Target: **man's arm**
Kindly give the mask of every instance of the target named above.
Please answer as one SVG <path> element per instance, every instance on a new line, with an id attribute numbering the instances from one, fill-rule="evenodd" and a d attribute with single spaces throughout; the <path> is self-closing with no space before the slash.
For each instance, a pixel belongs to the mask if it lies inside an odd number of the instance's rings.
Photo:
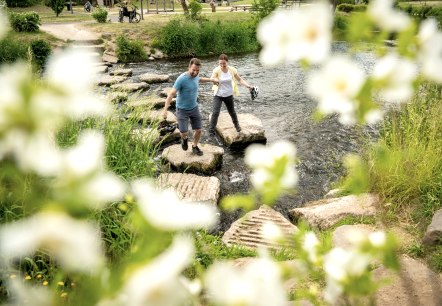
<path id="1" fill-rule="evenodd" d="M 169 107 L 174 96 L 176 95 L 177 91 L 175 88 L 172 88 L 172 89 L 169 93 L 166 99 L 164 108 L 162 113 L 162 117 L 165 119 L 167 119 L 167 111 Z"/>

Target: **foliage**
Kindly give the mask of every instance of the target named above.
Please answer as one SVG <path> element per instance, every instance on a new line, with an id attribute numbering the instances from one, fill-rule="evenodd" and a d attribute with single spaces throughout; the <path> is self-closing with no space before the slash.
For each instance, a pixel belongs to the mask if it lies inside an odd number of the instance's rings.
<path id="1" fill-rule="evenodd" d="M 50 44 L 46 41 L 41 39 L 37 40 L 35 40 L 31 42 L 30 48 L 32 56 L 32 60 L 35 65 L 36 65 L 37 69 L 37 70 L 41 71 L 43 70 L 48 58 L 51 54 L 51 48 Z"/>
<path id="2" fill-rule="evenodd" d="M 245 22 L 226 24 L 219 22 L 203 21 L 198 23 L 185 21 L 185 19 L 175 18 L 170 21 L 162 31 L 154 45 L 158 47 L 167 54 L 172 57 L 187 56 L 202 56 L 214 53 L 235 53 L 252 51 L 257 49 L 256 39 L 254 36 L 254 26 L 250 23 Z"/>
<path id="3" fill-rule="evenodd" d="M 7 8 L 7 4 L 6 0 L 0 0 L 0 11 L 5 9 Z"/>
<path id="4" fill-rule="evenodd" d="M 24 44 L 20 41 L 12 38 L 6 38 L 0 41 L 0 64 L 9 63 L 14 62 L 19 59 L 25 60 L 27 57 L 28 44 Z"/>
<path id="5" fill-rule="evenodd" d="M 105 8 L 101 7 L 96 7 L 92 13 L 92 16 L 97 22 L 102 23 L 106 23 L 107 21 L 108 12 Z"/>
<path id="6" fill-rule="evenodd" d="M 259 22 L 267 16 L 269 15 L 279 6 L 280 2 L 279 0 L 253 0 L 253 2 L 252 7 L 254 16 L 257 23 Z"/>
<path id="7" fill-rule="evenodd" d="M 201 3 L 196 0 L 191 0 L 188 6 L 190 12 L 189 13 L 187 16 L 192 20 L 195 21 L 200 19 L 201 17 L 202 7 Z"/>
<path id="8" fill-rule="evenodd" d="M 40 3 L 42 1 L 40 0 L 6 0 L 8 7 L 30 7 Z"/>
<path id="9" fill-rule="evenodd" d="M 57 18 L 64 9 L 66 1 L 64 0 L 48 0 L 47 3 L 47 4 L 53 11 L 56 15 Z"/>
<path id="10" fill-rule="evenodd" d="M 344 4 L 343 4 L 339 4 L 337 7 L 337 11 L 340 11 L 348 13 L 355 12 L 362 12 L 366 10 L 367 6 L 365 5 Z"/>
<path id="11" fill-rule="evenodd" d="M 116 43 L 117 47 L 116 52 L 118 59 L 122 62 L 132 62 L 143 61 L 147 59 L 147 55 L 144 50 L 142 42 L 137 40 L 130 40 L 123 36 L 117 36 Z"/>
<path id="12" fill-rule="evenodd" d="M 40 22 L 40 16 L 35 12 L 28 12 L 18 13 L 10 12 L 10 19 L 11 27 L 17 32 L 37 32 L 41 23 Z"/>

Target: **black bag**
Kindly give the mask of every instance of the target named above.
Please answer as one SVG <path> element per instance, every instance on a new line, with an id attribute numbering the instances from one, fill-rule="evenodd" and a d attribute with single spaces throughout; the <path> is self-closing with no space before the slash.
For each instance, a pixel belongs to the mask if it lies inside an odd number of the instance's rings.
<path id="1" fill-rule="evenodd" d="M 160 136 L 165 136 L 174 132 L 177 127 L 177 124 L 175 123 L 170 123 L 165 120 L 161 122 L 160 123 L 158 127 L 160 134 Z"/>

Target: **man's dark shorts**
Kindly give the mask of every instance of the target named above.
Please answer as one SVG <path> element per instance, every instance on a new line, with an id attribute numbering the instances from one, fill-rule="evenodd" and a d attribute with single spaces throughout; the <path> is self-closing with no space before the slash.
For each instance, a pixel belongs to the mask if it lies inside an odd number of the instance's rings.
<path id="1" fill-rule="evenodd" d="M 189 118 L 193 130 L 200 129 L 202 128 L 202 120 L 198 105 L 196 107 L 191 110 L 186 110 L 177 108 L 176 111 L 177 119 L 178 123 L 178 127 L 181 133 L 189 132 L 188 131 L 188 124 Z"/>

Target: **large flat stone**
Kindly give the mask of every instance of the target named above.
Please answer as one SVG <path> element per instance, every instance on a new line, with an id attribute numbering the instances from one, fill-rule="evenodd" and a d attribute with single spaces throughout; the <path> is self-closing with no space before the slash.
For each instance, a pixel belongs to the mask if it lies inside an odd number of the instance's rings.
<path id="1" fill-rule="evenodd" d="M 125 76 L 112 76 L 106 75 L 97 80 L 97 85 L 102 86 L 109 86 L 115 84 L 120 83 L 126 80 L 128 78 Z"/>
<path id="2" fill-rule="evenodd" d="M 156 96 L 149 96 L 147 97 L 143 97 L 140 99 L 128 102 L 127 105 L 130 107 L 136 108 L 138 107 L 157 108 L 164 107 L 165 103 L 165 98 Z M 176 100 L 176 98 L 173 98 L 171 102 L 171 106 L 175 106 Z"/>
<path id="3" fill-rule="evenodd" d="M 211 174 L 221 166 L 224 152 L 223 148 L 207 144 L 200 144 L 198 145 L 203 152 L 203 156 L 199 156 L 192 153 L 192 142 L 189 141 L 187 151 L 182 150 L 181 144 L 172 145 L 164 149 L 162 153 L 162 158 L 174 168 L 180 171 L 195 172 L 200 172 L 206 174 Z"/>
<path id="4" fill-rule="evenodd" d="M 263 125 L 260 119 L 255 116 L 251 114 L 238 114 L 238 118 L 241 128 L 241 132 L 238 133 L 234 127 L 233 123 L 230 116 L 227 112 L 221 112 L 218 121 L 216 128 L 217 133 L 218 133 L 226 146 L 233 147 L 242 147 L 252 143 L 266 143 L 266 139 L 265 132 Z M 210 121 L 210 115 L 209 118 Z"/>
<path id="5" fill-rule="evenodd" d="M 194 174 L 172 173 L 165 174 L 161 174 L 157 180 L 159 188 L 173 188 L 177 193 L 181 200 L 189 202 L 197 202 L 210 204 L 216 206 L 219 200 L 220 188 L 220 183 L 219 179 L 213 176 L 208 177 L 206 176 L 199 176 Z"/>
<path id="6" fill-rule="evenodd" d="M 108 74 L 112 75 L 121 76 L 125 76 L 129 77 L 132 76 L 133 72 L 133 70 L 131 69 L 115 69 Z"/>
<path id="7" fill-rule="evenodd" d="M 427 228 L 425 235 L 423 239 L 423 243 L 427 245 L 431 245 L 442 244 L 442 209 L 439 209 L 434 215 L 431 223 Z"/>
<path id="8" fill-rule="evenodd" d="M 164 120 L 162 116 L 162 110 L 146 110 L 148 111 L 136 112 L 132 112 L 130 115 L 131 118 L 134 118 L 138 120 L 136 121 L 148 123 L 155 122 L 160 122 Z M 176 123 L 177 121 L 176 117 L 172 112 L 168 111 L 166 121 L 169 123 Z"/>
<path id="9" fill-rule="evenodd" d="M 171 87 L 167 87 L 162 89 L 158 92 L 158 95 L 161 97 L 167 97 L 170 92 L 173 88 Z"/>
<path id="10" fill-rule="evenodd" d="M 163 145 L 177 140 L 181 138 L 180 133 L 178 129 L 175 129 L 175 131 L 171 133 L 161 136 L 159 131 L 157 130 L 159 129 L 149 128 L 139 128 L 131 131 L 131 135 L 132 137 L 135 141 L 139 141 L 143 143 L 150 143 L 155 145 L 160 143 L 163 144 Z"/>
<path id="11" fill-rule="evenodd" d="M 332 238 L 333 243 L 334 247 L 339 247 L 345 249 L 352 249 L 354 246 L 354 236 L 368 237 L 369 234 L 375 232 L 376 228 L 373 225 L 357 224 L 354 225 L 343 225 L 336 228 L 333 233 Z"/>
<path id="12" fill-rule="evenodd" d="M 400 257 L 400 264 L 401 266 L 399 275 L 381 266 L 373 271 L 376 278 L 382 279 L 386 278 L 391 281 L 386 285 L 381 286 L 375 296 L 375 305 L 390 306 L 402 305 L 417 306 L 438 306 L 442 305 L 442 277 L 432 271 L 425 265 L 419 261 L 404 255 Z"/>
<path id="13" fill-rule="evenodd" d="M 297 208 L 294 209 L 289 212 L 291 216 L 295 221 L 304 220 L 312 227 L 315 227 L 321 229 L 327 229 L 346 217 L 361 217 L 374 216 L 377 212 L 376 207 L 379 203 L 379 198 L 373 194 L 364 194 L 357 196 L 353 195 L 336 198 L 321 200 L 307 203 L 305 207 Z"/>
<path id="14" fill-rule="evenodd" d="M 168 82 L 170 79 L 169 75 L 164 75 L 147 73 L 139 76 L 139 78 L 140 80 L 149 84 L 157 83 L 161 83 Z"/>
<path id="15" fill-rule="evenodd" d="M 248 213 L 240 219 L 234 222 L 228 230 L 223 234 L 222 241 L 228 245 L 238 245 L 254 249 L 260 247 L 260 246 L 274 248 L 278 248 L 282 246 L 267 241 L 266 237 L 262 237 L 261 229 L 265 223 L 272 223 L 278 226 L 283 233 L 288 238 L 298 230 L 296 226 L 294 225 L 281 214 L 266 205 L 262 205 L 259 209 L 252 211 Z"/>
<path id="16" fill-rule="evenodd" d="M 131 92 L 133 92 L 141 90 L 145 90 L 150 88 L 149 84 L 148 84 L 144 82 L 140 82 L 138 83 L 123 83 L 111 85 L 111 88 L 117 90 Z"/>

